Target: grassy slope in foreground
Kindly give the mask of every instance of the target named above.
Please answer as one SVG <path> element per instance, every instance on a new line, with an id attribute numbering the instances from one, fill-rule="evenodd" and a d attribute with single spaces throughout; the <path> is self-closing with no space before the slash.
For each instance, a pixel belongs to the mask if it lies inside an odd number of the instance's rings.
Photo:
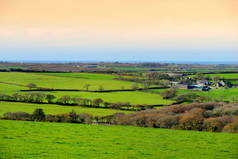
<path id="1" fill-rule="evenodd" d="M 59 123 L 33 122 L 19 121 L 0 121 L 0 135 L 1 147 L 0 156 L 4 159 L 22 158 L 33 159 L 64 159 L 107 158 L 124 159 L 128 158 L 169 159 L 227 159 L 232 158 L 236 159 L 238 156 L 237 148 L 238 140 L 238 134 L 213 133 L 205 132 L 184 131 L 160 129 L 134 127 L 126 126 L 102 126 L 77 124 Z"/>
<path id="2" fill-rule="evenodd" d="M 100 116 L 104 116 L 113 114 L 117 112 L 129 113 L 133 113 L 130 111 L 125 111 L 108 109 L 94 108 L 88 108 L 76 106 L 64 106 L 49 104 L 36 104 L 22 103 L 4 102 L 0 102 L 0 116 L 7 112 L 22 112 L 33 113 L 33 111 L 37 108 L 42 108 L 46 114 L 57 114 L 68 113 L 72 111 L 73 110 L 77 112 L 78 113 L 87 113 L 94 116 L 96 115 Z"/>

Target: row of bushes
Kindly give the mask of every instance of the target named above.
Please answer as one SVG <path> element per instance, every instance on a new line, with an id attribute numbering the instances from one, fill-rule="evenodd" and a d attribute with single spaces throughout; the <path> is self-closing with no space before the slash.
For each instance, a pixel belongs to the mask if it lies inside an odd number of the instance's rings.
<path id="1" fill-rule="evenodd" d="M 114 113 L 116 114 L 101 117 L 97 116 L 91 116 L 85 113 L 78 114 L 74 111 L 65 114 L 51 115 L 45 115 L 42 109 L 36 109 L 33 114 L 29 114 L 24 112 L 16 112 L 12 113 L 8 112 L 3 115 L 3 119 L 14 120 L 44 121 L 53 122 L 59 122 L 82 123 L 92 123 L 94 120 L 97 123 L 108 123 L 120 125 L 128 125 L 145 127 L 162 128 L 174 129 L 187 130 L 206 131 L 217 132 L 223 132 L 238 133 L 238 105 L 230 105 L 223 103 L 205 103 L 201 104 L 193 103 L 195 104 L 179 105 L 171 106 L 155 110 L 147 110 L 138 112 L 131 114 L 126 115 L 123 113 Z"/>
<path id="2" fill-rule="evenodd" d="M 100 98 L 92 99 L 94 100 L 77 97 L 79 96 L 72 97 L 65 95 L 57 99 L 54 95 L 41 93 L 30 93 L 20 94 L 16 93 L 12 95 L 0 94 L 0 101 L 4 101 L 21 102 L 33 103 L 44 104 L 48 103 L 49 104 L 69 105 L 77 106 L 83 106 L 97 108 L 107 108 L 125 110 L 133 110 L 131 111 L 150 109 L 154 107 L 155 106 L 145 105 L 132 105 L 128 102 L 121 102 L 113 103 L 102 101 L 104 100 Z"/>
<path id="3" fill-rule="evenodd" d="M 205 103 L 201 104 L 195 103 L 194 104 L 180 105 L 171 106 L 159 109 L 160 110 L 149 110 L 138 112 L 131 114 L 122 116 L 118 121 L 117 124 L 126 125 L 140 126 L 147 127 L 176 129 L 189 130 L 205 131 L 220 132 L 234 132 L 238 133 L 238 105 L 231 105 L 223 103 Z"/>
<path id="4" fill-rule="evenodd" d="M 91 123 L 93 119 L 94 118 L 86 113 L 77 114 L 75 111 L 73 111 L 69 113 L 53 115 L 46 115 L 43 110 L 44 109 L 35 109 L 35 111 L 31 114 L 24 112 L 8 112 L 3 115 L 2 119 L 9 120 L 18 120 L 35 121 L 40 121 L 57 122 L 62 122 L 79 123 Z"/>

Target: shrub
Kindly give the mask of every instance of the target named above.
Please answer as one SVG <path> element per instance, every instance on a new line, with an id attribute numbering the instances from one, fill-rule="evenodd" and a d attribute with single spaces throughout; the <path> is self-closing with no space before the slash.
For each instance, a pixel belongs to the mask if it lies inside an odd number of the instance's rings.
<path id="1" fill-rule="evenodd" d="M 83 113 L 79 114 L 78 118 L 81 123 L 87 123 L 88 124 L 92 122 L 92 116 L 91 116 L 86 113 Z"/>
<path id="2" fill-rule="evenodd" d="M 221 121 L 217 118 L 207 118 L 209 119 L 205 119 L 203 125 L 203 130 L 214 132 L 218 132 L 222 131 L 223 127 L 223 125 Z"/>
<path id="3" fill-rule="evenodd" d="M 179 128 L 183 129 L 184 130 L 196 130 L 201 131 L 202 129 L 203 123 L 203 119 L 204 121 L 202 114 L 205 111 L 201 109 L 194 109 L 192 110 L 184 115 L 183 116 L 179 121 Z"/>
<path id="4" fill-rule="evenodd" d="M 177 125 L 178 125 L 180 117 L 179 116 L 179 115 L 170 114 L 172 115 L 165 114 L 161 114 L 163 115 L 158 116 L 155 122 L 153 127 L 162 128 L 171 128 L 176 126 Z"/>
<path id="5" fill-rule="evenodd" d="M 32 115 L 32 120 L 37 121 L 44 121 L 45 119 L 45 114 L 43 110 L 44 109 L 38 108 L 40 109 L 35 109 L 35 110 Z"/>
<path id="6" fill-rule="evenodd" d="M 23 112 L 6 112 L 8 113 L 4 113 L 3 118 L 3 119 L 12 120 L 31 120 L 31 115 L 27 113 Z"/>
<path id="7" fill-rule="evenodd" d="M 238 133 L 238 117 L 236 117 L 234 121 L 228 124 L 223 128 L 223 132 L 236 133 Z"/>
<path id="8" fill-rule="evenodd" d="M 233 115 L 237 116 L 238 114 L 238 106 L 232 105 L 223 105 L 223 106 L 215 108 L 213 111 L 214 116 L 217 116 L 230 115 L 230 116 Z"/>
<path id="9" fill-rule="evenodd" d="M 76 123 L 78 118 L 78 115 L 77 114 L 73 109 L 72 112 L 69 113 L 70 120 L 72 123 Z"/>
<path id="10" fill-rule="evenodd" d="M 176 91 L 176 89 L 175 88 L 171 88 L 169 89 L 164 91 L 160 93 L 163 98 L 166 99 L 172 98 L 175 97 Z"/>

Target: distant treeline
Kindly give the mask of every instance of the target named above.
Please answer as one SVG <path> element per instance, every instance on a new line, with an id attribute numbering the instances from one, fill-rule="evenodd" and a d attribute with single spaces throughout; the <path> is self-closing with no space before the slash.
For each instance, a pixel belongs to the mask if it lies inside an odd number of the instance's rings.
<path id="1" fill-rule="evenodd" d="M 17 68 L 11 68 L 9 69 L 0 69 L 0 72 L 27 72 L 32 73 L 30 72 L 35 73 L 65 73 L 61 71 L 54 71 L 40 70 L 25 69 Z"/>

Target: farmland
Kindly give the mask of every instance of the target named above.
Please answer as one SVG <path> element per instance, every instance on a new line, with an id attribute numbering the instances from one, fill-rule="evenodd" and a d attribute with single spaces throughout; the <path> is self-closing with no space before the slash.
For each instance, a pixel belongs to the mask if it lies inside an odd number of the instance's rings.
<path id="1" fill-rule="evenodd" d="M 47 88 L 62 89 L 78 89 L 85 90 L 84 86 L 86 85 L 84 84 L 90 84 L 89 90 L 98 90 L 100 85 L 101 87 L 102 85 L 105 90 L 121 89 L 122 86 L 126 89 L 130 89 L 133 83 L 124 81 L 113 80 L 107 76 L 101 75 L 101 79 L 93 77 L 89 74 L 89 78 L 76 78 L 72 77 L 68 74 L 63 76 L 64 75 L 51 75 L 36 73 L 29 73 L 9 72 L 0 72 L 0 76 L 1 78 L 0 82 L 6 82 L 15 84 L 26 85 L 30 83 L 34 83 L 35 84 L 39 87 Z"/>
<path id="2" fill-rule="evenodd" d="M 155 159 L 160 158 L 167 159 L 171 158 L 186 159 L 206 159 L 225 159 L 234 159 L 238 157 L 237 147 L 238 135 L 234 134 L 214 133 L 204 132 L 184 131 L 160 129 L 144 128 L 125 126 L 101 126 L 74 124 L 36 122 L 14 121 L 0 121 L 0 128 L 1 148 L 0 155 L 2 159 L 25 158 L 29 159 L 42 158 L 46 159 L 67 158 L 73 159 L 84 158 L 142 158 Z"/>
<path id="3" fill-rule="evenodd" d="M 51 104 L 37 104 L 23 103 L 5 102 L 0 102 L 0 116 L 7 112 L 24 112 L 31 113 L 37 108 L 42 108 L 46 114 L 59 114 L 68 113 L 72 111 L 73 110 L 78 113 L 86 113 L 90 115 L 96 116 L 102 116 L 111 115 L 118 112 L 128 113 L 132 113 L 128 111 L 113 110 L 111 109 L 87 108 L 88 107 L 73 106 L 62 106 Z"/>
<path id="4" fill-rule="evenodd" d="M 237 158 L 238 154 L 236 150 L 238 138 L 237 134 L 203 132 L 160 129 L 154 128 L 165 128 L 190 130 L 180 126 L 184 118 L 192 114 L 199 115 L 200 107 L 185 111 L 179 114 L 170 111 L 172 104 L 176 102 L 176 97 L 182 95 L 194 93 L 200 96 L 210 97 L 212 100 L 219 99 L 232 102 L 231 97 L 235 97 L 238 92 L 238 88 L 224 89 L 213 89 L 208 92 L 182 89 L 176 89 L 176 93 L 174 97 L 168 98 L 163 97 L 162 92 L 173 89 L 165 87 L 158 89 L 133 90 L 131 85 L 136 84 L 141 88 L 145 87 L 139 80 L 145 80 L 146 74 L 131 73 L 122 75 L 125 79 L 114 79 L 120 75 L 114 74 L 92 73 L 45 73 L 37 72 L 33 73 L 13 72 L 0 72 L 0 96 L 2 100 L 0 103 L 0 117 L 6 120 L 0 120 L 0 153 L 1 159 L 22 158 L 52 158 L 150 158 L 161 158 L 165 159 L 174 158 L 188 159 L 193 158 L 204 158 L 208 159 L 217 158 Z M 202 117 L 202 121 L 207 122 L 211 119 L 219 121 L 220 117 L 226 121 L 225 125 L 218 125 L 220 129 L 216 128 L 211 131 L 224 132 L 232 132 L 237 130 L 228 126 L 235 123 L 236 117 L 231 115 L 227 118 L 222 116 L 215 118 L 211 115 L 209 119 Z M 8 112 L 15 112 L 20 115 L 23 112 L 29 115 L 26 121 L 10 121 L 4 114 Z M 42 109 L 46 116 L 44 120 L 36 120 L 41 122 L 34 122 L 33 115 L 35 111 Z M 91 119 L 86 122 L 82 122 L 80 114 L 87 113 Z M 87 100 L 91 101 L 91 104 L 77 104 L 73 103 L 76 98 L 82 101 Z M 57 101 L 63 97 L 70 97 L 70 102 L 65 104 Z M 209 124 L 204 126 L 201 122 L 201 131 L 205 131 L 210 130 Z M 32 95 L 43 95 L 44 99 L 40 102 L 34 101 L 37 97 Z M 231 110 L 231 114 L 236 114 L 236 108 L 228 109 L 230 106 L 224 106 L 225 110 Z M 109 126 L 83 124 L 81 123 L 114 124 Z M 75 124 L 70 120 L 72 111 L 76 117 Z M 46 99 L 47 95 L 53 95 L 55 98 L 50 102 Z M 96 105 L 92 104 L 97 99 L 101 99 L 103 103 Z M 150 107 L 143 108 L 152 110 L 141 111 L 140 106 L 156 106 Z M 114 107 L 118 104 L 129 103 L 129 105 L 118 107 Z M 107 92 L 99 91 L 100 85 L 105 90 L 110 90 Z M 35 84 L 36 88 L 29 88 L 29 83 Z M 222 108 L 214 104 L 214 111 Z M 124 125 L 142 126 L 143 127 L 119 126 Z M 196 126 L 189 129 L 191 130 L 199 130 Z M 61 91 L 53 90 L 49 91 L 48 89 L 62 89 Z M 175 105 L 173 109 L 180 107 L 183 105 Z M 107 102 L 112 103 L 111 107 L 106 105 Z M 85 86 L 87 83 L 89 85 L 88 92 Z M 133 80 L 126 82 L 125 78 Z M 150 87 L 160 86 L 154 84 Z M 202 105 L 203 111 L 207 111 Z M 44 90 L 38 91 L 43 88 L 48 88 Z M 191 118 L 196 120 L 197 116 Z M 153 128 L 142 128 L 144 127 L 155 127 Z M 4 97 L 11 100 L 4 100 Z M 133 81 L 136 77 L 138 81 Z"/>
<path id="5" fill-rule="evenodd" d="M 21 94 L 20 90 L 29 89 L 25 86 L 30 83 L 33 83 L 40 87 L 59 89 L 78 89 L 85 90 L 84 86 L 86 83 L 90 84 L 89 90 L 98 90 L 98 88 L 102 83 L 105 90 L 121 89 L 121 86 L 128 86 L 126 88 L 131 89 L 132 82 L 113 80 L 113 75 L 104 74 L 80 73 L 29 73 L 7 72 L 0 72 L 0 78 L 1 76 L 0 82 L 5 82 L 0 84 L 0 93 L 4 93 L 10 95 L 17 92 Z M 63 91 L 58 92 L 54 91 L 55 92 L 44 92 L 47 94 L 52 94 L 58 97 L 65 95 L 73 96 L 77 96 L 90 99 L 101 98 L 107 102 L 128 102 L 132 104 L 139 104 L 160 105 L 169 105 L 175 101 L 169 100 L 165 100 L 159 95 L 146 93 L 141 91 L 125 92 L 96 93 L 92 92 L 85 92 Z"/>
<path id="6" fill-rule="evenodd" d="M 217 73 L 215 74 L 207 74 L 208 77 L 211 78 L 215 76 L 217 76 L 222 79 L 238 79 L 238 73 Z M 191 75 L 188 77 L 195 77 L 195 75 Z"/>
<path id="7" fill-rule="evenodd" d="M 213 98 L 213 100 L 222 98 L 225 101 L 231 101 L 232 97 L 236 98 L 237 100 L 238 98 L 238 89 L 236 88 L 233 88 L 229 89 L 213 89 L 209 91 L 199 91 L 193 90 L 181 89 L 177 89 L 176 95 L 178 96 L 179 95 L 194 93 L 200 96 L 202 96 L 210 98 L 212 100 Z M 153 93 L 159 93 L 165 90 L 161 89 L 158 89 L 160 90 L 154 89 L 156 90 L 148 90 L 148 92 Z"/>

